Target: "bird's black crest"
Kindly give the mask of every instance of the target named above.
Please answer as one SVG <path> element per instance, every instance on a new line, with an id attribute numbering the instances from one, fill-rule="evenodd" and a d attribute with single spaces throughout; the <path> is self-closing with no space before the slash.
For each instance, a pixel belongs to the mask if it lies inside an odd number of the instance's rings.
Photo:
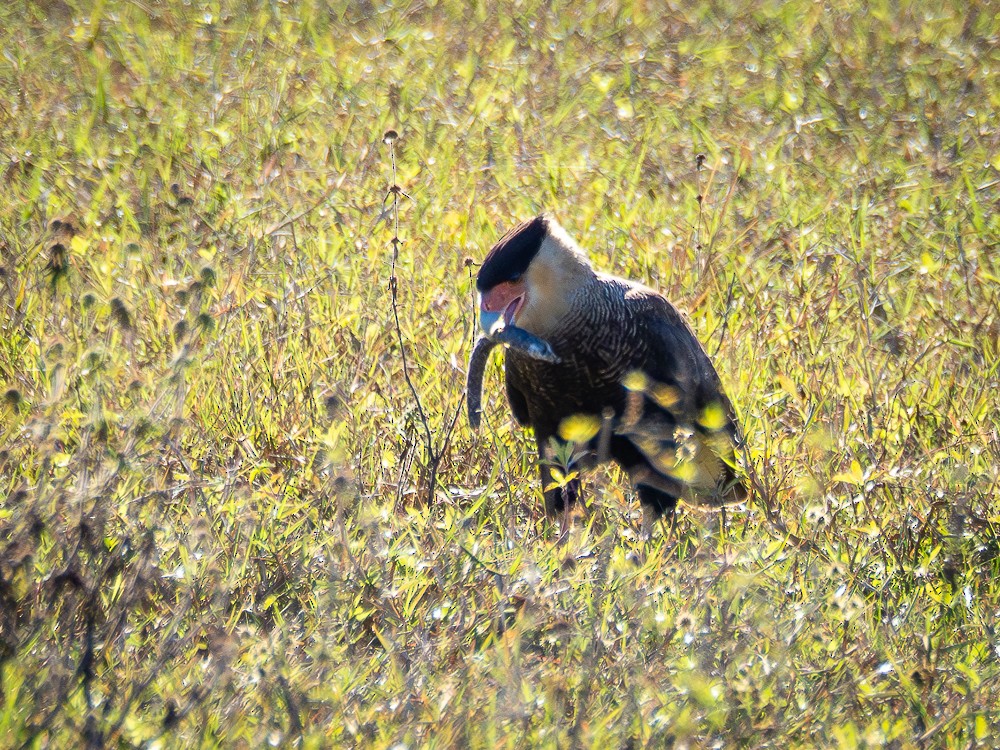
<path id="1" fill-rule="evenodd" d="M 548 231 L 548 223 L 545 215 L 541 215 L 533 219 L 523 222 L 506 233 L 493 247 L 484 260 L 477 277 L 476 287 L 481 292 L 485 292 L 500 283 L 511 279 L 524 273 L 537 253 Z"/>

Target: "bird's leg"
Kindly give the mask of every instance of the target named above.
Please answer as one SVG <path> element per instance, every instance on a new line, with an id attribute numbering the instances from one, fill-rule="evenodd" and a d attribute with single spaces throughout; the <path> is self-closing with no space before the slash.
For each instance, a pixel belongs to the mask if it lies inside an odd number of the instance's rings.
<path id="1" fill-rule="evenodd" d="M 558 521 L 558 529 L 557 544 L 561 545 L 568 541 L 569 533 L 572 527 L 572 509 L 576 496 L 576 492 L 573 485 L 577 483 L 574 479 L 557 487 L 551 478 L 551 472 L 546 472 L 543 466 L 542 472 L 543 480 L 543 486 L 548 488 L 544 495 L 546 510 L 546 516 L 553 521 Z"/>
<path id="2" fill-rule="evenodd" d="M 577 477 L 560 486 L 553 487 L 550 473 L 542 466 L 543 485 L 550 488 L 544 493 L 546 509 L 546 515 L 553 520 L 558 520 L 558 543 L 563 544 L 567 541 L 572 527 L 572 514 L 580 494 L 580 482 Z"/>
<path id="3" fill-rule="evenodd" d="M 666 537 L 672 537 L 676 523 L 676 507 L 671 507 L 664 512 L 649 505 L 642 505 L 642 521 L 640 538 L 645 542 L 649 542 L 652 537 L 652 532 L 658 521 L 663 521 L 666 526 Z"/>
<path id="4" fill-rule="evenodd" d="M 540 456 L 539 471 L 543 493 L 546 516 L 550 518 L 556 517 L 563 508 L 564 504 L 562 498 L 562 488 L 555 485 L 550 466 L 546 462 L 545 456 Z"/>
<path id="5" fill-rule="evenodd" d="M 671 532 L 674 523 L 677 498 L 657 488 L 642 484 L 636 487 L 642 509 L 642 525 L 641 536 L 644 541 L 649 541 L 652 535 L 652 531 L 657 521 L 664 517 L 669 516 Z"/>
<path id="6" fill-rule="evenodd" d="M 559 540 L 560 544 L 568 540 L 569 534 L 572 528 L 572 515 L 574 507 L 578 501 L 582 502 L 580 489 L 581 485 L 579 478 L 574 478 L 561 487 L 562 501 L 562 510 L 560 514 L 560 535 Z"/>
<path id="7" fill-rule="evenodd" d="M 667 512 L 672 515 L 678 499 L 683 492 L 684 486 L 681 481 L 664 474 L 651 465 L 647 458 L 630 439 L 616 435 L 611 438 L 610 449 L 611 458 L 619 464 L 626 473 L 638 496 L 642 510 L 641 536 L 644 541 L 650 539 L 656 521 Z"/>
<path id="8" fill-rule="evenodd" d="M 559 540 L 562 544 L 567 538 L 572 525 L 572 514 L 574 506 L 580 498 L 581 490 L 581 482 L 577 473 L 581 467 L 577 463 L 577 457 L 572 453 L 573 444 L 562 442 L 555 438 L 546 439 L 536 436 L 539 454 L 539 470 L 543 491 L 546 515 L 551 519 L 559 518 Z"/>
<path id="9" fill-rule="evenodd" d="M 569 486 L 573 480 L 566 481 L 565 477 L 570 471 L 569 463 L 562 454 L 565 452 L 565 444 L 554 438 L 546 438 L 536 434 L 539 460 L 539 470 L 545 504 L 545 512 L 550 518 L 556 516 L 575 499 L 573 490 Z"/>

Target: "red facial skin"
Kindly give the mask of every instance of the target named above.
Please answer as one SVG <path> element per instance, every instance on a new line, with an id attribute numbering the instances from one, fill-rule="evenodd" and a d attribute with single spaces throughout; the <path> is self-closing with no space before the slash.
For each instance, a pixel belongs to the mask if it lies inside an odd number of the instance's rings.
<path id="1" fill-rule="evenodd" d="M 524 283 L 520 281 L 514 282 L 507 281 L 496 285 L 481 296 L 480 305 L 481 311 L 489 313 L 502 312 L 505 324 L 510 325 L 514 323 L 517 314 L 525 302 L 526 292 Z"/>

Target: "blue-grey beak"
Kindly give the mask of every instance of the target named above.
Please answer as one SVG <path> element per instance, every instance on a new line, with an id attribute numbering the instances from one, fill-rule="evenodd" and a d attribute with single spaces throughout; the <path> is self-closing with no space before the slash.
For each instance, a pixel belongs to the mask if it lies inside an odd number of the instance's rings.
<path id="1" fill-rule="evenodd" d="M 483 331 L 488 335 L 494 333 L 496 329 L 503 327 L 504 323 L 502 312 L 493 312 L 480 309 L 480 325 Z"/>

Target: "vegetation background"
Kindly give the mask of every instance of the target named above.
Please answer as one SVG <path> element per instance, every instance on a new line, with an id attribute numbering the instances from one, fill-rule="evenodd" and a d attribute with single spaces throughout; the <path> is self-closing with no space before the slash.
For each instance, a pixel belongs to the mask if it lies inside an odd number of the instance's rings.
<path id="1" fill-rule="evenodd" d="M 1000 16 L 988 2 L 604 2 L 366 2 L 14 0 L 0 11 L 0 747 L 110 747 L 996 747 L 1000 718 L 1000 513 L 997 506 L 1000 189 Z M 587 485 L 590 512 L 561 547 L 543 521 L 530 438 L 510 421 L 496 364 L 487 371 L 487 424 L 473 434 L 460 410 L 475 317 L 471 266 L 507 226 L 544 209 L 553 210 L 601 268 L 651 283 L 688 311 L 742 414 L 754 498 L 723 513 L 683 507 L 674 528 L 639 544 L 637 503 L 616 471 L 598 471 Z M 392 296 L 392 184 L 400 185 L 396 308 Z M 396 182 L 383 133 L 395 129 Z"/>

